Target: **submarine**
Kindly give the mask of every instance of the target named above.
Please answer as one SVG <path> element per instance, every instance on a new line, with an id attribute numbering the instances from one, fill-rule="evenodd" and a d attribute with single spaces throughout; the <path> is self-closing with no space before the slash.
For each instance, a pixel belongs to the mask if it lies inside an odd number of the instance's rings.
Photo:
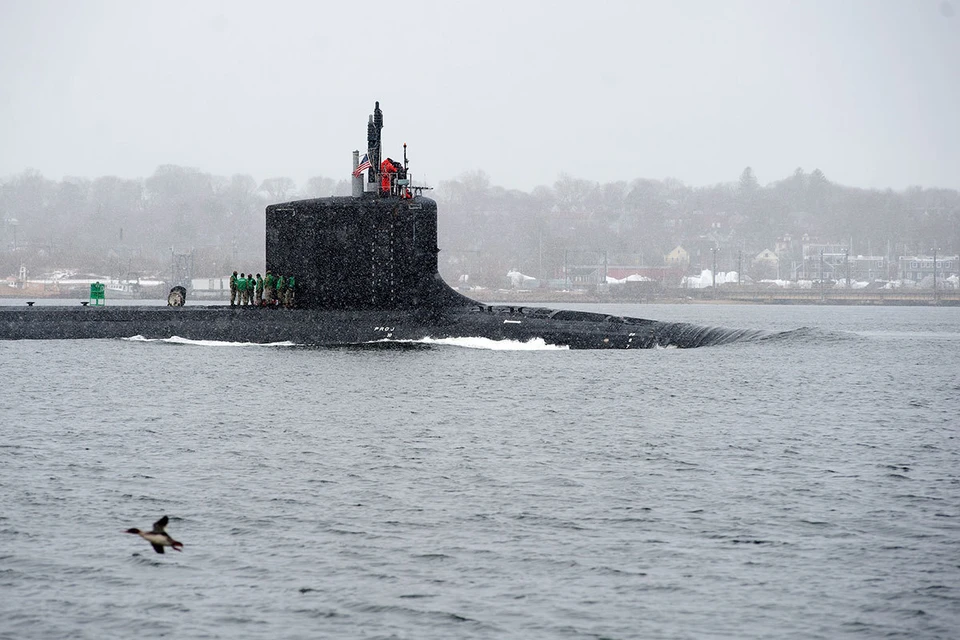
<path id="1" fill-rule="evenodd" d="M 265 243 L 266 269 L 276 274 L 296 275 L 296 303 L 291 309 L 217 305 L 182 305 L 187 291 L 175 286 L 168 306 L 90 306 L 84 305 L 0 307 L 0 339 L 112 339 L 140 336 L 153 340 L 175 337 L 193 340 L 333 346 L 470 337 L 527 342 L 538 338 L 547 344 L 576 349 L 638 349 L 662 347 L 692 348 L 750 339 L 763 333 L 589 312 L 517 305 L 491 305 L 472 300 L 445 284 L 438 271 L 437 203 L 423 193 L 427 188 L 410 183 L 405 144 L 402 164 L 381 156 L 382 113 L 378 101 L 367 123 L 367 155 L 361 164 L 358 151 L 353 152 L 352 196 L 309 199 L 268 205 L 265 212 Z"/>

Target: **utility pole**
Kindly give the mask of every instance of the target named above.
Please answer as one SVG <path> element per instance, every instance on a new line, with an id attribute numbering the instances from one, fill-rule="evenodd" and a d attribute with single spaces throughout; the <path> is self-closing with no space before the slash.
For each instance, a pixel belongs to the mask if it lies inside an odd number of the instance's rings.
<path id="1" fill-rule="evenodd" d="M 848 256 L 849 250 L 845 248 L 844 253 L 844 259 L 846 279 L 846 289 L 849 290 L 850 288 L 850 272 L 849 267 Z"/>
<path id="2" fill-rule="evenodd" d="M 933 248 L 933 298 L 935 306 L 938 302 L 937 275 L 937 248 Z"/>
<path id="3" fill-rule="evenodd" d="M 742 269 L 742 249 L 738 253 L 738 288 L 742 283 L 741 279 Z"/>
<path id="4" fill-rule="evenodd" d="M 819 256 L 819 274 L 820 296 L 820 301 L 823 302 L 824 300 L 824 283 L 823 279 L 824 265 L 824 252 L 821 248 Z"/>
<path id="5" fill-rule="evenodd" d="M 538 231 L 538 245 L 539 263 L 538 278 L 540 279 L 541 283 L 545 282 L 543 271 L 543 261 L 542 238 L 542 226 Z"/>
<path id="6" fill-rule="evenodd" d="M 712 247 L 711 249 L 713 261 L 712 276 L 713 297 L 716 298 L 717 297 L 716 284 L 717 257 L 719 249 L 718 247 Z"/>

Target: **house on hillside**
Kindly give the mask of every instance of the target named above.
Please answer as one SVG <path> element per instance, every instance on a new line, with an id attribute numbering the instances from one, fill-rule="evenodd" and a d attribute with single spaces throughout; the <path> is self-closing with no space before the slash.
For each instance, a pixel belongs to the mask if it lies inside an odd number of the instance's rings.
<path id="1" fill-rule="evenodd" d="M 847 246 L 842 244 L 810 243 L 805 242 L 802 246 L 802 262 L 799 264 L 795 279 L 812 280 L 817 281 L 821 279 L 832 280 L 836 278 L 838 274 L 844 274 L 847 257 Z"/>
<path id="2" fill-rule="evenodd" d="M 684 270 L 690 265 L 690 255 L 682 246 L 678 245 L 674 249 L 664 256 L 664 261 L 667 266 L 679 268 Z"/>
<path id="3" fill-rule="evenodd" d="M 920 283 L 929 277 L 932 286 L 934 271 L 934 258 L 929 255 L 916 255 L 912 256 L 899 256 L 899 270 L 901 279 Z M 945 278 L 960 272 L 960 256 L 954 255 L 938 256 L 936 263 L 936 275 L 939 287 Z"/>
<path id="4" fill-rule="evenodd" d="M 755 279 L 768 279 L 779 278 L 779 257 L 775 252 L 769 249 L 765 249 L 752 259 L 751 266 L 751 273 Z"/>
<path id="5" fill-rule="evenodd" d="M 838 277 L 845 279 L 849 277 L 851 280 L 871 282 L 878 279 L 886 279 L 891 277 L 889 261 L 885 256 L 867 255 L 868 256 L 860 255 L 854 256 L 850 255 L 842 270 L 838 272 Z"/>

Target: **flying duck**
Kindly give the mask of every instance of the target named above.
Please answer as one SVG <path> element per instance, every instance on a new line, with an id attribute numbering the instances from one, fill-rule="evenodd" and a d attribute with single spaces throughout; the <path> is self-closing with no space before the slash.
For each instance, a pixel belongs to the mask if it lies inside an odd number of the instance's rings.
<path id="1" fill-rule="evenodd" d="M 165 528 L 169 521 L 166 515 L 153 524 L 153 529 L 148 533 L 136 528 L 127 529 L 126 533 L 138 535 L 149 542 L 152 546 L 156 553 L 163 554 L 165 545 L 171 547 L 176 551 L 182 551 L 183 544 L 175 540 L 165 532 Z"/>

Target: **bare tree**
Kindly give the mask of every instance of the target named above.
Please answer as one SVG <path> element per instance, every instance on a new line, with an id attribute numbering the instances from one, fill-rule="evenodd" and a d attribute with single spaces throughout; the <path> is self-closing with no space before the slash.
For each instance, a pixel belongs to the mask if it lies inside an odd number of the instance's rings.
<path id="1" fill-rule="evenodd" d="M 288 177 L 275 177 L 264 179 L 260 186 L 260 191 L 265 192 L 271 203 L 276 203 L 288 200 L 288 196 L 295 191 L 296 185 L 294 181 Z"/>

